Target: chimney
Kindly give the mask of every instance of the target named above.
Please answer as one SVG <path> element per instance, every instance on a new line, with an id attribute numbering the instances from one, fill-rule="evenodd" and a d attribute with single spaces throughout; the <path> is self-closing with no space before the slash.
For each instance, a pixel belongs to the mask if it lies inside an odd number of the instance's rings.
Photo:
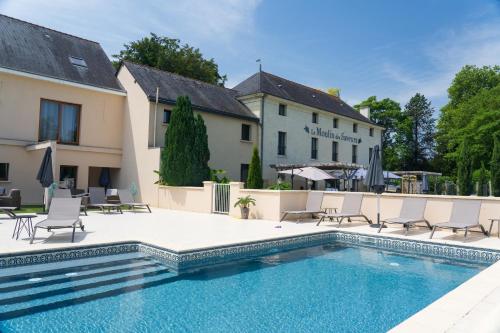
<path id="1" fill-rule="evenodd" d="M 370 107 L 366 106 L 364 106 L 360 108 L 360 113 L 367 118 L 370 119 Z"/>

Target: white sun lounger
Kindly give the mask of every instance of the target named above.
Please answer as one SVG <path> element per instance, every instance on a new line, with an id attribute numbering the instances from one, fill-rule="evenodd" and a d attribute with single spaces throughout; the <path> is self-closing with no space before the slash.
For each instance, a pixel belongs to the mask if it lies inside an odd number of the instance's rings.
<path id="1" fill-rule="evenodd" d="M 488 234 L 484 228 L 479 222 L 479 218 L 481 206 L 481 200 L 454 200 L 452 208 L 451 216 L 449 221 L 444 223 L 440 223 L 433 225 L 431 234 L 429 238 L 432 238 L 437 228 L 441 228 L 452 229 L 453 231 L 460 230 L 465 230 L 464 238 L 466 238 L 470 228 L 479 227 L 484 234 L 488 237 Z"/>
<path id="2" fill-rule="evenodd" d="M 383 228 L 384 224 L 398 224 L 402 225 L 405 229 L 405 235 L 407 235 L 410 227 L 418 223 L 425 223 L 429 229 L 433 229 L 432 228 L 428 221 L 424 217 L 427 200 L 426 198 L 404 198 L 399 216 L 399 217 L 390 218 L 382 220 L 379 228 L 377 233 L 380 233 L 382 228 Z"/>
<path id="3" fill-rule="evenodd" d="M 299 215 L 310 214 L 312 215 L 325 212 L 321 209 L 323 198 L 323 192 L 309 192 L 308 195 L 305 210 L 289 211 L 284 211 L 280 221 L 281 222 L 289 215 Z"/>
<path id="4" fill-rule="evenodd" d="M 73 198 L 73 196 L 70 189 L 55 189 L 53 194 L 53 198 Z M 81 211 L 83 211 L 86 216 L 88 215 L 87 212 L 87 206 L 83 204 L 81 204 Z"/>
<path id="5" fill-rule="evenodd" d="M 76 230 L 77 224 L 81 230 L 84 231 L 84 225 L 79 217 L 80 213 L 81 198 L 53 198 L 51 202 L 47 219 L 35 224 L 33 232 L 29 243 L 32 244 L 37 230 L 39 228 L 47 229 L 47 231 L 54 229 L 71 228 L 73 229 L 71 242 L 74 242 L 75 228 Z"/>
<path id="6" fill-rule="evenodd" d="M 89 187 L 89 191 L 90 201 L 88 207 L 93 207 L 100 208 L 103 213 L 104 213 L 106 208 L 110 213 L 111 209 L 115 209 L 118 212 L 123 213 L 121 209 L 120 204 L 110 203 L 108 203 L 105 196 L 105 192 L 104 188 L 100 187 Z"/>
<path id="7" fill-rule="evenodd" d="M 339 226 L 346 217 L 350 221 L 354 217 L 363 217 L 370 225 L 373 222 L 365 216 L 361 211 L 361 206 L 363 198 L 363 194 L 359 193 L 345 193 L 340 212 L 330 213 L 322 213 L 320 219 L 317 224 L 318 225 L 322 222 L 327 218 L 331 221 L 336 220 Z"/>
<path id="8" fill-rule="evenodd" d="M 149 213 L 151 213 L 151 210 L 148 203 L 140 203 L 135 201 L 130 191 L 126 189 L 119 189 L 117 193 L 120 201 L 120 204 L 126 206 L 131 207 L 129 208 L 133 210 L 136 208 L 144 208 L 148 209 Z"/>

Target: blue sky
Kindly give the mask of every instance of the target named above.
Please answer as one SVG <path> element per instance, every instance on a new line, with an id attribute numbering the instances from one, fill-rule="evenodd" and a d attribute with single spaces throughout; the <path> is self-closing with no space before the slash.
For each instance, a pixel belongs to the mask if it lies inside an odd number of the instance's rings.
<path id="1" fill-rule="evenodd" d="M 352 104 L 372 95 L 392 98 L 404 105 L 413 94 L 420 92 L 429 97 L 437 109 L 447 102 L 446 90 L 457 71 L 465 64 L 485 65 L 500 64 L 500 0 L 375 1 L 263 0 L 199 0 L 134 1 L 10 0 L 0 0 L 0 13 L 8 15 L 100 42 L 109 55 L 117 53 L 124 43 L 141 38 L 151 32 L 177 38 L 201 49 L 205 56 L 214 58 L 229 79 L 227 86 L 231 87 L 258 70 L 256 59 L 261 58 L 264 70 L 316 88 L 337 87 L 341 89 L 341 97 Z"/>

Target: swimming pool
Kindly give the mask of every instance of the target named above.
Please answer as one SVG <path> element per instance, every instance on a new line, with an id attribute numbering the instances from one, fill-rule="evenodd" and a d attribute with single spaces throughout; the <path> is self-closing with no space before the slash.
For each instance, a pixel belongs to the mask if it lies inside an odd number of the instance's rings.
<path id="1" fill-rule="evenodd" d="M 403 255 L 383 250 L 331 242 L 327 244 L 277 253 L 255 258 L 198 268 L 179 274 L 155 258 L 144 253 L 135 252 L 10 269 L 6 270 L 9 274 L 0 274 L 0 332 L 7 332 L 205 332 L 368 332 L 385 332 L 482 270 L 487 265 Z"/>

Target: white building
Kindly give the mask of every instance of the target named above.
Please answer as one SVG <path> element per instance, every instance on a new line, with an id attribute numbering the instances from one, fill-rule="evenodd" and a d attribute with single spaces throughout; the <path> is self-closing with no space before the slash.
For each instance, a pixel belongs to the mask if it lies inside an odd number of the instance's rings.
<path id="1" fill-rule="evenodd" d="M 260 120 L 260 148 L 263 167 L 263 176 L 267 183 L 275 182 L 277 176 L 276 171 L 270 166 L 277 164 L 310 164 L 340 162 L 368 165 L 372 148 L 381 144 L 382 127 L 378 126 L 369 120 L 369 109 L 364 109 L 359 112 L 337 97 L 316 89 L 261 71 L 237 85 L 234 89 L 240 92 L 239 100 L 247 106 Z"/>

